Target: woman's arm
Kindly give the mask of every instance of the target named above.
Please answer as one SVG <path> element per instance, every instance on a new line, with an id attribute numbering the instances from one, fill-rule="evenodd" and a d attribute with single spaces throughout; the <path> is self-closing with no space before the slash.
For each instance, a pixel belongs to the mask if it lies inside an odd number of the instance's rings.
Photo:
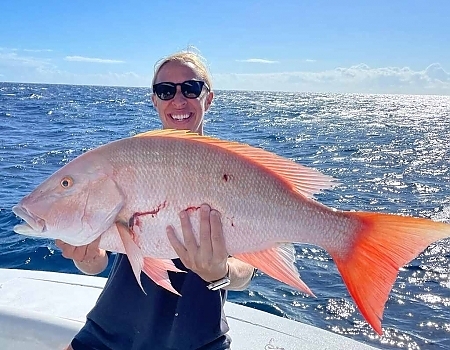
<path id="1" fill-rule="evenodd" d="M 232 257 L 228 258 L 230 284 L 226 287 L 224 289 L 236 291 L 240 291 L 246 289 L 250 283 L 253 277 L 256 270 L 254 267 L 244 262 Z"/>

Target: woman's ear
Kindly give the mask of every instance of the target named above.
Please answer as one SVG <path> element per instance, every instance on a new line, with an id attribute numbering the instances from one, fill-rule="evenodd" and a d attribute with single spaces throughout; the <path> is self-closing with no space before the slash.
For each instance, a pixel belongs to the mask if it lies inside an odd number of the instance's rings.
<path id="1" fill-rule="evenodd" d="M 153 105 L 154 108 L 157 109 L 157 99 L 155 94 L 153 93 L 151 97 Z"/>
<path id="2" fill-rule="evenodd" d="M 214 97 L 214 92 L 210 91 L 206 97 L 205 102 L 205 113 L 209 109 L 212 103 L 212 101 Z"/>

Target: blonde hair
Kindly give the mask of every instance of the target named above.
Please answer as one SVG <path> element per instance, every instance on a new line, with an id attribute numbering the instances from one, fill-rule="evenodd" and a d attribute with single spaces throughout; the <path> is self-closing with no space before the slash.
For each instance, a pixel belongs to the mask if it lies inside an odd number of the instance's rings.
<path id="1" fill-rule="evenodd" d="M 212 81 L 211 76 L 207 67 L 206 60 L 202 57 L 197 49 L 193 47 L 189 47 L 185 50 L 183 50 L 161 59 L 155 65 L 154 71 L 154 75 L 152 81 L 152 86 L 155 84 L 157 76 L 161 68 L 166 64 L 170 62 L 177 62 L 185 64 L 190 63 L 193 67 L 196 72 L 199 76 L 208 86 L 210 91 L 212 91 Z"/>

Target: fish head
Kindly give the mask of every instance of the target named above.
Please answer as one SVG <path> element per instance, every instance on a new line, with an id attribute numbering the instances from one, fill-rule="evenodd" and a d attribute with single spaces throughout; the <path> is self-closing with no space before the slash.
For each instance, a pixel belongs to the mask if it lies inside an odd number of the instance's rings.
<path id="1" fill-rule="evenodd" d="M 115 222 L 117 215 L 123 207 L 124 199 L 122 194 L 112 177 L 112 168 L 105 160 L 98 157 L 80 156 L 57 171 L 21 200 L 12 210 L 19 217 L 25 221 L 25 223 L 14 226 L 14 232 L 25 235 L 43 238 L 59 239 L 69 244 L 76 246 L 88 244 L 95 240 Z"/>

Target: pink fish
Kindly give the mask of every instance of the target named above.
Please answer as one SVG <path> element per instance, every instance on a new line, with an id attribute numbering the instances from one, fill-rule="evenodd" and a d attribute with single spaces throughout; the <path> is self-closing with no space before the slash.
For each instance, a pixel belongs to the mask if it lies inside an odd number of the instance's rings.
<path id="1" fill-rule="evenodd" d="M 425 219 L 389 214 L 339 211 L 320 204 L 312 196 L 321 190 L 331 188 L 336 184 L 332 178 L 267 151 L 244 144 L 225 141 L 184 131 L 158 130 L 112 142 L 82 154 L 53 174 L 13 208 L 14 213 L 25 220 L 26 224 L 17 225 L 14 230 L 21 234 L 62 240 L 73 245 L 85 245 L 101 236 L 100 248 L 127 254 L 139 285 L 141 270 L 162 287 L 176 293 L 169 280 L 167 271 L 179 271 L 170 260 L 177 257 L 166 236 L 166 226 L 173 225 L 181 240 L 181 230 L 177 213 L 188 208 L 194 228 L 199 227 L 197 209 L 206 202 L 221 213 L 225 240 L 229 254 L 252 265 L 270 276 L 311 295 L 311 291 L 301 279 L 295 266 L 295 251 L 293 242 L 317 245 L 323 248 L 331 255 L 350 293 L 365 319 L 378 333 L 382 333 L 381 322 L 385 304 L 400 268 L 418 255 L 431 243 L 450 236 L 450 225 Z"/>

